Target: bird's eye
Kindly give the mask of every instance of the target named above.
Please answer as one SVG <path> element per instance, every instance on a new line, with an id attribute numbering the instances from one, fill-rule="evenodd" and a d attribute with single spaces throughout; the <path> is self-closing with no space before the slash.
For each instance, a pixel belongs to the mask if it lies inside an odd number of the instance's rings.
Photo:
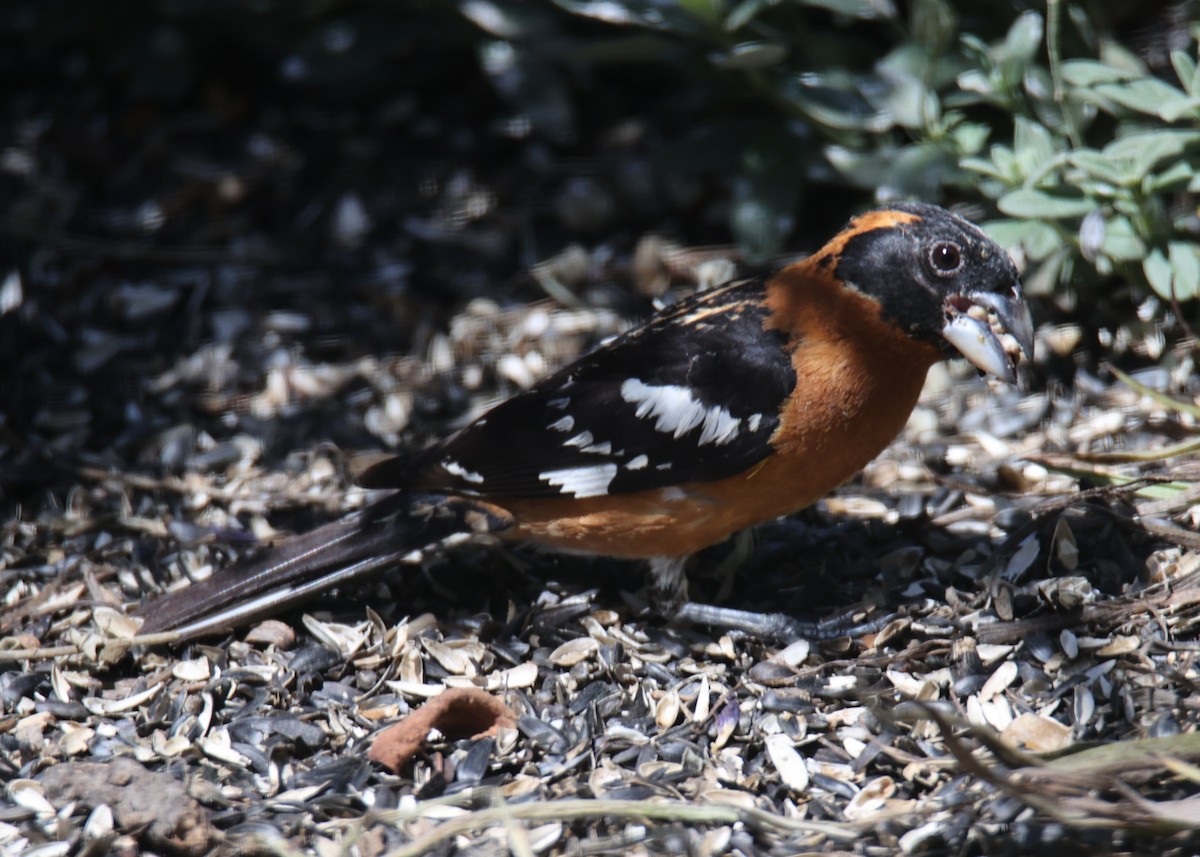
<path id="1" fill-rule="evenodd" d="M 929 256 L 930 263 L 938 276 L 948 277 L 958 272 L 962 265 L 962 253 L 960 247 L 952 242 L 939 242 L 932 247 Z"/>

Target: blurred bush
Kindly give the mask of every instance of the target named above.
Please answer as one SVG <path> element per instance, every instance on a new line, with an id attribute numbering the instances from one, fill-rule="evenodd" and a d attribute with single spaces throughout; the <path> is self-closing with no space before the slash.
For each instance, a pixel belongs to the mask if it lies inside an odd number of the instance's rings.
<path id="1" fill-rule="evenodd" d="M 1187 29 L 1187 48 L 1169 52 L 1175 80 L 1155 78 L 1135 55 L 1113 39 L 1094 36 L 1097 58 L 1062 59 L 1052 38 L 1049 51 L 1013 52 L 1013 44 L 1039 41 L 1044 21 L 1033 12 L 1016 21 L 1005 41 L 997 45 L 968 42 L 978 58 L 977 68 L 959 78 L 959 87 L 980 100 L 1001 107 L 1013 117 L 1012 143 L 991 145 L 987 158 L 966 158 L 961 165 L 981 176 L 980 189 L 1007 218 L 988 225 L 1007 246 L 1018 248 L 1037 268 L 1032 284 L 1043 291 L 1072 278 L 1087 282 L 1117 274 L 1147 286 L 1166 300 L 1195 298 L 1200 287 L 1200 250 L 1195 243 L 1200 226 L 1196 210 L 1196 192 L 1200 190 L 1200 79 L 1194 54 L 1195 24 Z"/>
<path id="2" fill-rule="evenodd" d="M 799 228 L 820 228 L 873 201 L 910 197 L 972 204 L 998 238 L 1026 259 L 1031 287 L 1046 293 L 1067 282 L 1080 290 L 1121 279 L 1165 298 L 1194 298 L 1200 281 L 1195 194 L 1200 188 L 1200 84 L 1191 1 L 1169 6 L 997 0 L 915 0 L 898 6 L 891 0 L 460 0 L 456 3 L 413 0 L 139 0 L 111 5 L 87 0 L 24 0 L 0 10 L 0 32 L 16 40 L 0 64 L 11 86 L 50 63 L 65 76 L 104 75 L 128 98 L 174 102 L 194 97 L 215 76 L 246 90 L 269 86 L 343 102 L 379 98 L 406 88 L 426 90 L 421 110 L 452 109 L 463 77 L 485 80 L 505 110 L 504 136 L 535 140 L 569 156 L 594 156 L 602 136 L 631 115 L 657 127 L 659 144 L 653 164 L 665 184 L 698 176 L 725 186 L 727 226 L 751 261 L 769 259 Z"/>

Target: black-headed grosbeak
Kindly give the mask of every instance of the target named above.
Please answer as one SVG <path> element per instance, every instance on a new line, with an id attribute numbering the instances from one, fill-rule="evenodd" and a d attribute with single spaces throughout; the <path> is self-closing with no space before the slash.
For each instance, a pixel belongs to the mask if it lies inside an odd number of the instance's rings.
<path id="1" fill-rule="evenodd" d="M 740 530 L 804 508 L 855 474 L 899 433 L 914 406 L 930 366 L 958 353 L 986 372 L 1012 383 L 1019 360 L 1032 357 L 1033 333 L 1017 270 L 1007 254 L 974 225 L 949 211 L 927 204 L 897 204 L 856 217 L 818 252 L 765 278 L 731 283 L 681 301 L 499 405 L 440 443 L 416 454 L 388 459 L 366 470 L 359 482 L 366 487 L 397 489 L 378 503 L 148 605 L 142 633 L 178 628 L 188 635 L 225 627 L 356 575 L 416 557 L 428 547 L 482 534 L 575 552 L 656 560 L 658 589 L 681 591 L 681 559 Z M 758 615 L 688 604 L 680 615 L 772 633 L 778 627 L 744 619 Z"/>

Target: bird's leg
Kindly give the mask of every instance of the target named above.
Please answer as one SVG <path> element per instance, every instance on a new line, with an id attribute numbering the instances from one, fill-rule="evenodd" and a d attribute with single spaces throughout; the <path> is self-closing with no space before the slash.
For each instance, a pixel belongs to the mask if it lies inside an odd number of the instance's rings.
<path id="1" fill-rule="evenodd" d="M 854 637 L 877 632 L 895 618 L 895 613 L 864 621 L 855 621 L 856 609 L 815 621 L 804 621 L 782 613 L 761 613 L 689 601 L 686 575 L 687 557 L 655 557 L 650 560 L 651 578 L 648 590 L 651 610 L 674 621 L 738 631 L 764 639 L 788 643 L 801 638 L 820 641 L 846 637 Z"/>
<path id="2" fill-rule="evenodd" d="M 685 572 L 689 557 L 654 557 L 649 560 L 650 568 L 650 579 L 648 587 L 648 600 L 653 611 L 659 615 L 670 617 L 683 605 L 688 603 L 688 586 Z"/>
<path id="3" fill-rule="evenodd" d="M 730 550 L 717 566 L 713 576 L 720 582 L 714 599 L 719 603 L 726 601 L 732 593 L 736 576 L 739 569 L 753 557 L 756 552 L 758 541 L 756 528 L 749 528 L 733 535 L 729 541 Z"/>

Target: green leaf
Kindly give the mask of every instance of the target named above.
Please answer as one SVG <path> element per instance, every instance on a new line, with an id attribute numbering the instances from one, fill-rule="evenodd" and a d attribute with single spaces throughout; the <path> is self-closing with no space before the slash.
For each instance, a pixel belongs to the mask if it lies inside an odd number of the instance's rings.
<path id="1" fill-rule="evenodd" d="M 1192 165 L 1183 160 L 1174 163 L 1161 173 L 1147 175 L 1143 181 L 1143 194 L 1150 195 L 1166 190 L 1174 190 L 1188 185 L 1196 173 Z"/>
<path id="2" fill-rule="evenodd" d="M 990 126 L 982 123 L 960 122 L 953 127 L 951 134 L 961 154 L 974 154 L 982 150 L 991 132 Z"/>
<path id="3" fill-rule="evenodd" d="M 1022 181 L 1024 176 L 1019 167 L 1016 157 L 1012 150 L 1005 146 L 997 145 L 991 151 L 992 157 L 998 169 L 1010 184 L 1016 184 Z"/>
<path id="4" fill-rule="evenodd" d="M 1052 158 L 1056 152 L 1055 138 L 1045 127 L 1024 117 L 1018 116 L 1015 121 L 1014 150 L 1018 163 L 1024 175 L 1030 175 Z"/>
<path id="5" fill-rule="evenodd" d="M 1024 176 L 1018 165 L 1012 150 L 1005 146 L 997 144 L 991 147 L 990 151 L 991 159 L 969 158 L 963 159 L 960 165 L 963 169 L 969 170 L 993 177 L 1008 185 L 1018 185 L 1023 181 Z"/>
<path id="6" fill-rule="evenodd" d="M 936 92 L 929 89 L 921 79 L 901 73 L 887 75 L 884 81 L 862 91 L 863 97 L 882 115 L 890 115 L 899 126 L 912 129 L 924 129 L 939 121 L 941 111 Z"/>
<path id="7" fill-rule="evenodd" d="M 783 96 L 815 123 L 832 129 L 881 132 L 892 126 L 892 117 L 875 109 L 862 95 L 846 76 L 826 75 L 792 76 L 785 82 L 782 91 Z"/>
<path id="8" fill-rule="evenodd" d="M 994 57 L 1001 69 L 1005 80 L 1012 88 L 1021 82 L 1030 63 L 1040 48 L 1044 29 L 1042 16 L 1038 12 L 1026 11 L 1019 16 L 1010 28 L 1001 47 L 994 53 Z"/>
<path id="9" fill-rule="evenodd" d="M 1200 257 L 1197 246 L 1191 242 L 1171 241 L 1168 245 L 1168 257 L 1173 273 L 1174 296 L 1178 300 L 1189 300 L 1195 297 L 1200 289 Z"/>
<path id="10" fill-rule="evenodd" d="M 1069 280 L 1070 274 L 1070 259 L 1073 251 L 1068 247 L 1064 247 L 1058 251 L 1052 254 L 1045 260 L 1025 272 L 1022 278 L 1026 294 L 1032 296 L 1047 296 L 1055 294 L 1059 283 Z"/>
<path id="11" fill-rule="evenodd" d="M 978 37 L 970 33 L 963 33 L 960 39 L 961 43 L 968 55 L 982 62 L 989 57 L 987 44 Z"/>
<path id="12" fill-rule="evenodd" d="M 910 17 L 910 29 L 928 57 L 936 57 L 951 44 L 958 26 L 957 14 L 946 0 L 914 0 L 911 6 Z"/>
<path id="13" fill-rule="evenodd" d="M 970 69 L 959 75 L 957 79 L 957 83 L 961 90 L 991 97 L 995 94 L 995 88 L 991 79 L 987 74 L 978 69 Z"/>
<path id="14" fill-rule="evenodd" d="M 1116 215 L 1106 221 L 1104 239 L 1100 248 L 1101 253 L 1114 261 L 1131 262 L 1142 260 L 1146 254 L 1146 245 L 1134 229 L 1130 219 L 1121 215 Z"/>
<path id="15" fill-rule="evenodd" d="M 1082 170 L 1091 177 L 1119 186 L 1124 186 L 1136 182 L 1138 176 L 1130 171 L 1125 169 L 1111 157 L 1091 149 L 1080 149 L 1070 153 L 1068 160 L 1070 164 Z"/>
<path id="16" fill-rule="evenodd" d="M 1062 193 L 1053 194 L 1031 188 L 1021 188 L 1004 195 L 996 204 L 1001 212 L 1012 217 L 1049 220 L 1082 217 L 1096 207 L 1095 201 L 1087 197 Z"/>
<path id="17" fill-rule="evenodd" d="M 985 222 L 979 225 L 997 244 L 1006 249 L 1012 249 L 1021 245 L 1024 237 L 1037 221 L 1010 219 L 1003 219 Z"/>
<path id="18" fill-rule="evenodd" d="M 1131 79 L 1134 75 L 1127 71 L 1101 62 L 1090 60 L 1070 60 L 1061 63 L 1061 72 L 1064 82 L 1071 86 L 1078 87 L 1090 87 L 1103 83 L 1114 83 Z"/>
<path id="19" fill-rule="evenodd" d="M 1113 209 L 1119 213 L 1129 217 L 1136 222 L 1144 219 L 1146 213 L 1142 202 L 1131 197 L 1128 198 L 1116 197 L 1111 200 Z"/>
<path id="20" fill-rule="evenodd" d="M 1004 248 L 1012 250 L 1020 248 L 1030 262 L 1041 262 L 1064 248 L 1064 239 L 1056 229 L 1047 223 L 1036 220 L 998 220 L 984 225 L 985 231 Z"/>
<path id="21" fill-rule="evenodd" d="M 751 22 L 765 9 L 774 4 L 771 0 L 742 0 L 730 13 L 726 18 L 724 26 L 726 30 L 732 34 Z"/>
<path id="22" fill-rule="evenodd" d="M 1146 78 L 1117 84 L 1105 84 L 1095 87 L 1095 91 L 1114 102 L 1136 112 L 1157 116 L 1167 122 L 1172 122 L 1191 112 L 1195 112 L 1199 102 L 1173 86 L 1154 78 Z"/>
<path id="23" fill-rule="evenodd" d="M 953 168 L 955 160 L 944 148 L 931 141 L 902 147 L 896 154 L 878 190 L 883 198 L 902 198 L 907 197 L 930 198 L 936 195 L 944 180 L 944 175 Z"/>
<path id="24" fill-rule="evenodd" d="M 1196 61 L 1186 52 L 1174 49 L 1171 53 L 1171 62 L 1183 88 L 1188 94 L 1194 97 L 1200 96 L 1200 86 L 1198 82 Z"/>
<path id="25" fill-rule="evenodd" d="M 714 63 L 717 67 L 728 70 L 752 70 L 774 66 L 787 57 L 787 50 L 785 46 L 769 42 L 753 41 L 741 43 L 714 57 Z"/>
<path id="26" fill-rule="evenodd" d="M 1127 72 L 1131 79 L 1147 77 L 1149 73 L 1144 62 L 1132 51 L 1112 38 L 1107 38 L 1100 42 L 1100 61 L 1110 67 Z"/>
<path id="27" fill-rule="evenodd" d="M 882 183 L 890 168 L 893 151 L 887 150 L 864 152 L 837 145 L 829 145 L 824 150 L 825 156 L 833 168 L 854 187 L 873 190 Z"/>
<path id="28" fill-rule="evenodd" d="M 982 227 L 998 244 L 1007 249 L 1023 248 L 1030 261 L 1041 262 L 1063 248 L 1064 240 L 1058 231 L 1048 224 L 1037 220 L 998 220 L 983 224 Z"/>
<path id="29" fill-rule="evenodd" d="M 1146 256 L 1143 262 L 1143 271 L 1147 281 L 1155 293 L 1170 300 L 1173 270 L 1168 259 L 1161 249 L 1156 247 Z"/>
<path id="30" fill-rule="evenodd" d="M 1022 243 L 1030 259 L 1034 261 L 1041 261 L 1049 257 L 1063 246 L 1063 239 L 1059 232 L 1052 226 L 1042 221 L 1031 221 L 1031 228 L 1025 236 Z"/>
<path id="31" fill-rule="evenodd" d="M 960 161 L 960 166 L 964 169 L 997 179 L 1009 184 L 1014 182 L 1015 178 L 1004 173 L 993 160 L 982 158 L 965 158 Z"/>
<path id="32" fill-rule="evenodd" d="M 1110 143 L 1102 150 L 1102 154 L 1111 159 L 1125 159 L 1129 162 L 1132 172 L 1137 176 L 1142 176 L 1154 168 L 1161 161 L 1180 157 L 1183 153 L 1194 147 L 1200 147 L 1200 131 L 1163 129 L 1163 130 L 1131 134 L 1120 138 Z"/>

